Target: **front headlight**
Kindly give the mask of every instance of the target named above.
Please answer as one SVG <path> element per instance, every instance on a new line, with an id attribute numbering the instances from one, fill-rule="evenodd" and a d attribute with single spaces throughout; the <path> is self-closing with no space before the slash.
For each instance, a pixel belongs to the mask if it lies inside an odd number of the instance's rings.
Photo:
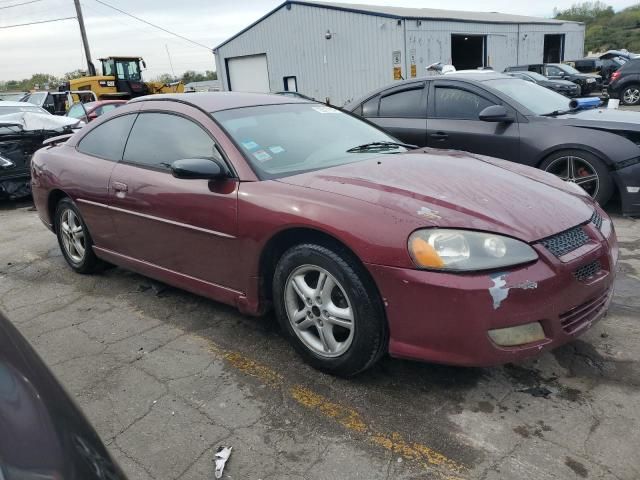
<path id="1" fill-rule="evenodd" d="M 538 256 L 534 249 L 525 243 L 506 236 L 480 232 L 451 229 L 422 229 L 412 233 L 408 241 L 408 249 L 410 255 L 417 267 L 428 269 L 455 271 L 472 271 L 485 270 L 513 266 L 537 260 Z"/>

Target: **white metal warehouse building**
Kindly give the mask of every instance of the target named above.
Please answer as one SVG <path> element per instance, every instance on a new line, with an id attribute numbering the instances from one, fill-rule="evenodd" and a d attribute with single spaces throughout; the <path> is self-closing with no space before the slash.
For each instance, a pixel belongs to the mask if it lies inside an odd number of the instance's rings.
<path id="1" fill-rule="evenodd" d="M 421 77 L 427 75 L 426 66 L 436 62 L 451 63 L 458 69 L 489 67 L 501 72 L 506 66 L 577 59 L 583 56 L 585 26 L 581 23 L 497 13 L 376 6 L 289 0 L 214 49 L 218 75 L 224 90 L 265 92 L 296 91 L 323 101 L 327 99 L 335 105 L 342 105 L 374 89 L 404 78 Z"/>

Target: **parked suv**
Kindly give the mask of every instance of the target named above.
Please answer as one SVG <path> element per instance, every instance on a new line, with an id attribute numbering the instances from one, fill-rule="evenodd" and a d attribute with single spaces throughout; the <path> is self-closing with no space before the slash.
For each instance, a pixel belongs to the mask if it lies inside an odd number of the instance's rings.
<path id="1" fill-rule="evenodd" d="M 521 71 L 532 71 L 543 75 L 550 79 L 557 80 L 567 80 L 577 84 L 580 88 L 579 95 L 587 95 L 602 88 L 602 77 L 599 75 L 582 73 L 569 65 L 558 63 L 550 63 L 546 64 L 533 64 L 507 67 L 504 72 Z"/>
<path id="2" fill-rule="evenodd" d="M 612 74 L 610 82 L 607 89 L 610 97 L 616 99 L 620 99 L 621 103 L 628 105 L 636 105 L 640 104 L 640 59 L 635 59 L 626 63 L 619 69 Z"/>
<path id="3" fill-rule="evenodd" d="M 617 57 L 611 57 L 609 58 L 587 58 L 566 62 L 566 63 L 582 73 L 589 74 L 599 74 L 605 83 L 608 83 L 612 73 L 621 67 L 625 62 Z"/>

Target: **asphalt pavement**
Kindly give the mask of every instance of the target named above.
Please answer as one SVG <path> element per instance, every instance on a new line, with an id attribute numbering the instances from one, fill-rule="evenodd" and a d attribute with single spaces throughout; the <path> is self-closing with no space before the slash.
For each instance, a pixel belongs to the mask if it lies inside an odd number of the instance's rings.
<path id="1" fill-rule="evenodd" d="M 3 204 L 0 211 L 0 308 L 30 341 L 80 405 L 131 479 L 213 479 L 213 455 L 220 444 L 234 447 L 223 478 L 234 479 L 470 479 L 640 479 L 640 278 L 640 221 L 619 217 L 614 218 L 622 250 L 614 297 L 609 316 L 571 344 L 526 363 L 486 369 L 455 368 L 386 358 L 370 371 L 349 381 L 332 377 L 306 367 L 280 334 L 273 317 L 255 318 L 243 316 L 234 309 L 158 283 L 116 267 L 96 276 L 75 275 L 65 264 L 53 234 L 46 230 L 29 204 Z"/>

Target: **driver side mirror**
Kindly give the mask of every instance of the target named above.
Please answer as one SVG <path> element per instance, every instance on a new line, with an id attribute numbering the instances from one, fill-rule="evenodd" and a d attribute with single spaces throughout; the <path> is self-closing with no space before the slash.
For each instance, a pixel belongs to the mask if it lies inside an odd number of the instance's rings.
<path id="1" fill-rule="evenodd" d="M 226 178 L 229 176 L 227 169 L 218 160 L 212 159 L 197 159 L 183 159 L 175 161 L 171 164 L 171 170 L 174 177 L 182 179 L 203 179 L 212 180 Z"/>
<path id="2" fill-rule="evenodd" d="M 482 110 L 479 114 L 479 119 L 483 121 L 490 122 L 499 122 L 510 123 L 515 121 L 514 117 L 511 116 L 507 110 L 503 105 L 492 105 Z"/>

